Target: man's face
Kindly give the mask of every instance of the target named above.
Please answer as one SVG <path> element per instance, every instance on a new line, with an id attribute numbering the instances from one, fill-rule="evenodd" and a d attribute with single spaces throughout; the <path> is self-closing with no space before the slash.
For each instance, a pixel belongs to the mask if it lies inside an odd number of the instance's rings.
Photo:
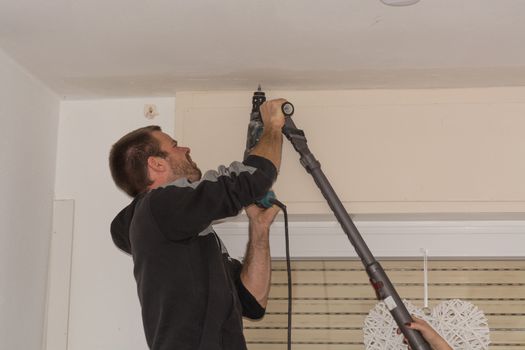
<path id="1" fill-rule="evenodd" d="M 182 147 L 178 146 L 177 141 L 173 140 L 169 135 L 159 131 L 154 131 L 152 134 L 160 143 L 161 150 L 167 153 L 166 161 L 169 163 L 172 172 L 170 182 L 182 178 L 187 178 L 190 182 L 199 181 L 202 175 L 200 170 L 195 162 L 193 162 L 190 156 L 190 149 L 186 147 Z"/>

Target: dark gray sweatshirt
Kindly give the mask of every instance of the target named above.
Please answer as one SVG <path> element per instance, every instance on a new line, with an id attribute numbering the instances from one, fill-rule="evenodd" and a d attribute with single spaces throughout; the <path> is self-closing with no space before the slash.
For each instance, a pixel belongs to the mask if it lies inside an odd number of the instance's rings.
<path id="1" fill-rule="evenodd" d="M 276 168 L 268 159 L 252 155 L 242 163 L 236 162 L 227 167 L 222 166 L 216 171 L 207 171 L 199 182 L 191 183 L 183 178 L 139 196 L 116 216 L 111 225 L 112 238 L 117 247 L 132 255 L 139 299 L 142 309 L 143 324 L 148 345 L 152 350 L 229 350 L 246 349 L 242 326 L 242 317 L 261 318 L 265 311 L 240 282 L 241 263 L 229 257 L 225 248 L 211 226 L 212 221 L 237 215 L 242 208 L 263 197 L 271 187 L 277 175 Z"/>

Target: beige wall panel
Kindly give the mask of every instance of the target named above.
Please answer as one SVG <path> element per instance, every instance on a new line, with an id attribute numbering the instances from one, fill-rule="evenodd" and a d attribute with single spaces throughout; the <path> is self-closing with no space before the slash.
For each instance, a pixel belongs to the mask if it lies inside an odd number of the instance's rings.
<path id="1" fill-rule="evenodd" d="M 525 171 L 525 140 L 522 136 L 525 129 L 525 88 L 493 89 L 333 91 L 273 91 L 268 93 L 269 97 L 287 96 L 296 106 L 295 123 L 305 131 L 312 151 L 320 161 L 327 176 L 349 211 L 355 213 L 477 212 L 525 212 L 525 186 L 521 186 Z M 244 150 L 246 130 L 251 106 L 251 92 L 212 93 L 200 92 L 177 93 L 176 128 L 175 133 L 180 142 L 191 146 L 194 158 L 204 169 L 215 168 L 218 164 L 240 159 Z M 282 201 L 287 202 L 290 213 L 326 213 L 330 211 L 311 178 L 298 163 L 298 155 L 286 141 L 280 178 L 275 189 Z"/>

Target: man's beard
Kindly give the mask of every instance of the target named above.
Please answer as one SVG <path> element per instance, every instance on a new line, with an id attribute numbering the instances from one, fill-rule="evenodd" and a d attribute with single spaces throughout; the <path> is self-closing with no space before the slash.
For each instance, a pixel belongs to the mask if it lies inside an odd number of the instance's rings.
<path id="1" fill-rule="evenodd" d="M 171 168 L 173 172 L 177 179 L 182 178 L 187 178 L 190 182 L 194 182 L 200 180 L 202 175 L 201 171 L 193 161 L 189 160 L 187 162 L 171 164 Z"/>

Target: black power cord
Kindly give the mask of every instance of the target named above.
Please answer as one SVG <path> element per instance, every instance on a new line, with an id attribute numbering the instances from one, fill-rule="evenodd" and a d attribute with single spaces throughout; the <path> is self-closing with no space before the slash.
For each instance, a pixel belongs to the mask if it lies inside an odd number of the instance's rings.
<path id="1" fill-rule="evenodd" d="M 291 350 L 292 336 L 291 338 L 292 328 L 292 285 L 291 266 L 290 259 L 289 242 L 288 221 L 288 217 L 286 207 L 284 204 L 275 198 L 271 198 L 270 202 L 280 207 L 283 212 L 284 216 L 285 232 L 285 244 L 286 260 L 288 292 L 288 322 L 287 345 L 287 349 Z"/>

